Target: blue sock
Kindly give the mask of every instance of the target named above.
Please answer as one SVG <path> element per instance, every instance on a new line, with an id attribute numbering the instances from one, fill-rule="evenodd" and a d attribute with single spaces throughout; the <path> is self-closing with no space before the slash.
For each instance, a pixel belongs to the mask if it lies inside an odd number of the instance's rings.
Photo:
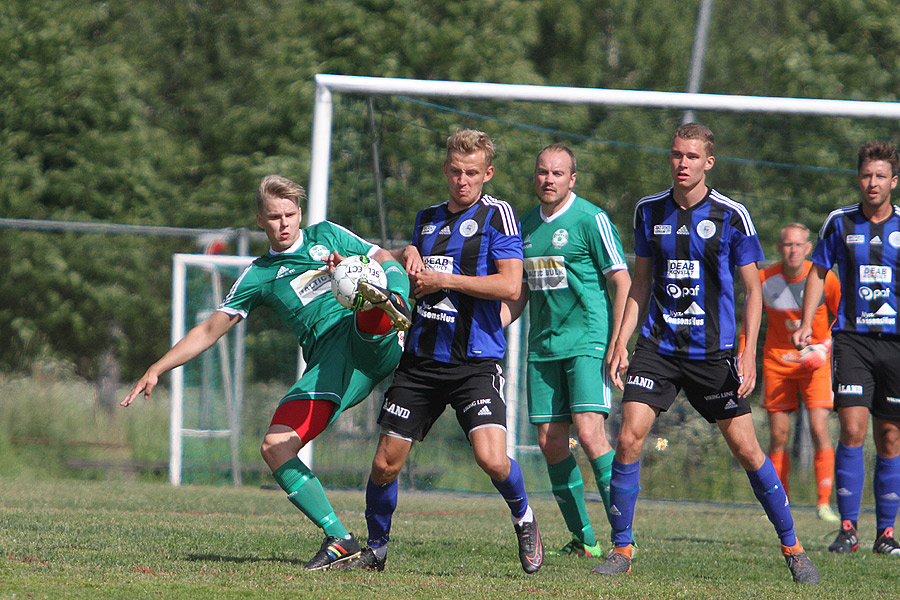
<path id="1" fill-rule="evenodd" d="M 835 483 L 838 509 L 842 520 L 848 520 L 854 523 L 858 521 L 865 475 L 865 467 L 863 451 L 863 445 L 851 447 L 838 443 L 835 455 Z"/>
<path id="2" fill-rule="evenodd" d="M 528 501 L 521 469 L 516 461 L 510 458 L 510 472 L 507 478 L 502 481 L 498 481 L 491 479 L 493 485 L 500 493 L 510 508 L 512 516 L 518 520 L 524 516 L 528 507 Z"/>
<path id="3" fill-rule="evenodd" d="M 900 457 L 888 458 L 877 456 L 874 474 L 874 488 L 876 515 L 876 527 L 879 532 L 894 525 L 900 504 Z"/>
<path id="4" fill-rule="evenodd" d="M 783 546 L 793 547 L 797 542 L 794 530 L 793 520 L 787 496 L 772 462 L 767 456 L 761 467 L 755 471 L 747 471 L 747 475 L 754 493 L 764 509 L 770 521 L 774 526 Z"/>
<path id="5" fill-rule="evenodd" d="M 633 543 L 633 534 L 632 530 L 635 508 L 640 488 L 640 460 L 627 464 L 623 464 L 613 459 L 610 486 L 610 508 L 609 519 L 613 534 L 613 542 L 616 547 L 623 547 Z"/>
<path id="6" fill-rule="evenodd" d="M 375 484 L 369 479 L 366 490 L 366 507 L 365 514 L 368 530 L 368 546 L 374 549 L 384 546 L 388 543 L 391 525 L 392 515 L 396 508 L 398 499 L 398 484 L 396 479 L 391 483 L 383 486 Z"/>

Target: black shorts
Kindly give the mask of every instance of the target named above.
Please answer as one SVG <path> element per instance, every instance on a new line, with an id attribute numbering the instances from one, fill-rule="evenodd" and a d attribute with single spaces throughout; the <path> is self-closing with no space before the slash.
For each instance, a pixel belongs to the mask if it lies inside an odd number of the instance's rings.
<path id="1" fill-rule="evenodd" d="M 873 416 L 890 421 L 900 421 L 900 336 L 882 336 L 878 334 L 858 334 L 846 332 L 835 332 L 833 338 L 834 372 L 833 376 L 834 404 L 835 410 L 842 407 L 863 406 L 868 408 Z"/>
<path id="2" fill-rule="evenodd" d="M 679 391 L 683 389 L 690 404 L 710 423 L 743 415 L 751 412 L 748 398 L 739 398 L 736 393 L 740 385 L 734 358 L 730 356 L 700 360 L 692 360 L 667 356 L 657 353 L 655 348 L 639 339 L 626 375 L 623 402 L 640 402 L 665 412 L 673 403 Z"/>
<path id="3" fill-rule="evenodd" d="M 451 364 L 404 354 L 396 371 L 391 385 L 387 391 L 378 421 L 383 429 L 421 442 L 448 404 L 456 411 L 458 422 L 468 437 L 473 430 L 488 426 L 499 426 L 506 430 L 506 404 L 503 395 L 504 380 L 499 362 L 491 358 L 464 365 Z"/>

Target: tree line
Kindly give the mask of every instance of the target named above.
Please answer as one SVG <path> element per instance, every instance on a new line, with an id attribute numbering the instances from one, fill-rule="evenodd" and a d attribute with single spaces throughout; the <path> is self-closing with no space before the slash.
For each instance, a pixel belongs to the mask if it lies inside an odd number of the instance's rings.
<path id="1" fill-rule="evenodd" d="M 493 0 L 446 2 L 402 0 L 135 0 L 120 3 L 50 0 L 8 0 L 0 8 L 0 215 L 8 218 L 49 219 L 214 228 L 255 226 L 252 198 L 256 182 L 266 173 L 279 173 L 306 182 L 315 73 L 672 91 L 684 91 L 698 3 L 657 0 Z M 91 380 L 102 375 L 107 349 L 115 355 L 127 377 L 140 372 L 167 347 L 171 252 L 197 250 L 193 244 L 160 239 L 4 231 L 0 232 L 0 340 L 0 371 L 18 371 L 41 359 L 63 360 Z M 537 147 L 565 134 L 589 159 L 578 189 L 608 209 L 627 241 L 630 210 L 637 198 L 667 185 L 663 150 L 681 114 L 664 111 L 449 103 L 423 126 L 421 106 L 395 99 L 379 101 L 378 123 L 391 237 L 407 235 L 416 209 L 443 199 L 439 164 L 442 142 L 456 125 L 473 123 L 472 111 L 490 117 L 503 140 L 505 175 L 495 182 L 498 197 L 511 200 L 519 212 L 530 205 L 527 177 Z M 710 93 L 897 101 L 900 84 L 900 14 L 893 0 L 801 0 L 784 4 L 761 0 L 716 0 L 701 91 Z M 828 209 L 851 200 L 855 147 L 872 136 L 900 141 L 897 124 L 854 120 L 699 114 L 720 136 L 722 153 L 714 184 L 750 206 L 766 244 L 785 218 L 817 226 Z M 331 217 L 372 237 L 378 233 L 366 212 L 373 199 L 366 114 L 358 107 L 337 135 L 333 170 L 352 174 L 334 179 L 330 196 Z M 507 122 L 541 126 L 538 134 L 526 134 Z"/>

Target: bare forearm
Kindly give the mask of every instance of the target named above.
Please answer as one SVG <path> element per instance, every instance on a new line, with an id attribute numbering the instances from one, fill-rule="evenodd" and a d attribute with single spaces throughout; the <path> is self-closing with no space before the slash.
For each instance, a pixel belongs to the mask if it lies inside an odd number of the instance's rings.
<path id="1" fill-rule="evenodd" d="M 650 299 L 652 280 L 652 265 L 649 258 L 638 257 L 635 262 L 634 273 L 629 285 L 627 294 L 624 294 L 624 307 L 622 311 L 622 318 L 618 334 L 614 343 L 620 344 L 624 348 L 637 327 L 640 316 L 644 311 Z"/>
<path id="2" fill-rule="evenodd" d="M 758 290 L 748 291 L 745 297 L 743 332 L 744 342 L 744 352 L 749 352 L 755 356 L 761 319 L 762 310 L 761 291 Z"/>
<path id="3" fill-rule="evenodd" d="M 804 291 L 802 325 L 811 327 L 815 313 L 817 310 L 824 291 L 824 269 L 815 265 L 810 270 L 806 283 Z"/>
<path id="4" fill-rule="evenodd" d="M 626 303 L 631 283 L 631 278 L 626 268 L 610 273 L 607 277 L 610 284 L 608 287 L 614 294 L 613 307 L 613 324 L 609 340 L 614 343 L 617 338 L 622 327 Z"/>
<path id="5" fill-rule="evenodd" d="M 454 290 L 474 297 L 491 300 L 500 300 L 514 302 L 519 298 L 521 287 L 510 282 L 508 278 L 498 272 L 497 274 L 482 276 L 468 276 L 456 274 L 443 274 L 446 276 L 444 288 Z"/>
<path id="6" fill-rule="evenodd" d="M 469 276 L 426 269 L 416 273 L 413 277 L 416 297 L 420 297 L 444 289 L 449 289 L 475 297 L 490 300 L 515 301 L 519 298 L 522 286 L 523 263 L 521 259 L 499 259 L 495 261 L 497 273 L 481 276 Z"/>

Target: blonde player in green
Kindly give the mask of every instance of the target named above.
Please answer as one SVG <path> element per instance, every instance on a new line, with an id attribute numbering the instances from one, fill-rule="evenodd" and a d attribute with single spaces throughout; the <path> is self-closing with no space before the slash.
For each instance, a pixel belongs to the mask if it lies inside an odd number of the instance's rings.
<path id="1" fill-rule="evenodd" d="M 297 456 L 300 449 L 314 439 L 345 410 L 363 401 L 377 383 L 394 371 L 402 352 L 402 333 L 410 324 L 408 305 L 409 281 L 404 269 L 389 252 L 326 220 L 302 229 L 300 202 L 306 198 L 303 188 L 291 180 L 275 175 L 264 176 L 257 189 L 257 222 L 266 233 L 271 249 L 245 269 L 213 316 L 199 324 L 148 369 L 121 404 L 127 407 L 141 392 L 148 399 L 160 375 L 197 357 L 259 306 L 268 306 L 296 336 L 307 365 L 302 377 L 282 397 L 263 440 L 260 453 L 289 499 L 301 512 L 324 531 L 325 538 L 318 553 L 304 565 L 307 570 L 323 570 L 345 563 L 360 554 L 360 547 L 335 514 L 318 479 Z M 348 255 L 364 255 L 383 264 L 389 289 L 377 288 L 378 298 L 371 297 L 357 287 L 377 308 L 355 313 L 341 306 L 331 293 L 331 270 Z"/>
<path id="2" fill-rule="evenodd" d="M 554 495 L 573 538 L 558 553 L 599 558 L 606 555 L 591 525 L 586 508 L 582 475 L 569 446 L 571 426 L 588 458 L 604 505 L 608 512 L 609 484 L 614 451 L 606 437 L 605 423 L 611 408 L 611 389 L 603 363 L 610 339 L 615 339 L 631 281 L 616 228 L 603 210 L 576 195 L 573 190 L 576 180 L 576 159 L 571 149 L 559 144 L 546 147 L 537 156 L 534 173 L 534 189 L 540 204 L 522 216 L 522 230 L 527 282 L 518 303 L 509 306 L 512 320 L 530 303 L 530 319 L 527 378 L 529 418 L 537 426 L 538 442 L 545 459 Z M 610 301 L 610 287 L 614 291 L 615 305 Z"/>

